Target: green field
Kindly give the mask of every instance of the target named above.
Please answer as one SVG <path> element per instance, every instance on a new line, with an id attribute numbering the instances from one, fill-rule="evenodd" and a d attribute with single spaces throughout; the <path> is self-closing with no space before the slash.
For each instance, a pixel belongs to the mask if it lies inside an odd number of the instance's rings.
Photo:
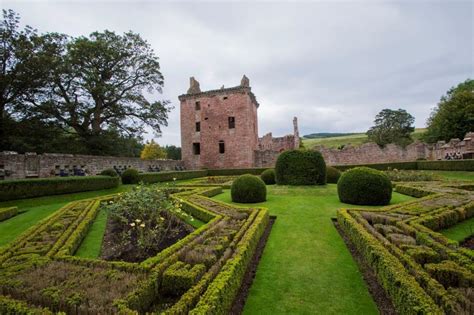
<path id="1" fill-rule="evenodd" d="M 355 262 L 331 221 L 339 207 L 352 207 L 338 201 L 336 185 L 330 184 L 325 186 L 268 186 L 268 201 L 256 205 L 269 208 L 270 214 L 277 217 L 266 246 L 245 306 L 244 314 L 377 314 L 378 312 Z M 392 203 L 397 203 L 413 199 L 410 197 L 394 193 Z M 230 193 L 227 189 L 223 194 L 213 197 L 218 200 L 231 203 Z"/>
<path id="2" fill-rule="evenodd" d="M 328 148 L 337 148 L 343 145 L 350 144 L 354 146 L 359 146 L 369 141 L 365 133 L 357 133 L 357 134 L 335 137 L 308 139 L 303 138 L 303 143 L 307 148 L 311 148 L 317 146 L 324 146 Z M 420 139 L 421 135 L 427 129 L 423 128 L 417 128 L 412 134 L 412 138 L 415 140 Z"/>

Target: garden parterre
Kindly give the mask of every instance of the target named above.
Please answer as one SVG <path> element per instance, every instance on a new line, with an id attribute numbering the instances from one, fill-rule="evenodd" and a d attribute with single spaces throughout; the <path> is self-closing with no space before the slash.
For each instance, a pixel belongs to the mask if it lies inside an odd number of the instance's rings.
<path id="1" fill-rule="evenodd" d="M 140 263 L 114 262 L 72 256 L 80 245 L 99 211 L 100 203 L 114 199 L 113 195 L 72 202 L 32 227 L 18 238 L 0 251 L 0 313 L 40 313 L 62 311 L 70 313 L 117 313 L 130 314 L 148 312 L 171 314 L 222 314 L 227 313 L 239 288 L 249 261 L 262 234 L 268 223 L 268 210 L 261 208 L 239 208 L 207 198 L 223 191 L 221 187 L 179 187 L 171 196 L 181 202 L 183 210 L 202 221 L 207 223 L 168 248 Z"/>
<path id="2" fill-rule="evenodd" d="M 338 211 L 338 223 L 367 262 L 375 271 L 379 281 L 393 301 L 394 306 L 400 314 L 454 314 L 474 312 L 474 251 L 460 247 L 457 242 L 448 239 L 438 232 L 474 216 L 474 195 L 472 183 L 426 182 L 397 183 L 395 190 L 401 193 L 421 198 L 411 202 L 390 206 L 375 210 L 359 209 L 342 209 Z"/>

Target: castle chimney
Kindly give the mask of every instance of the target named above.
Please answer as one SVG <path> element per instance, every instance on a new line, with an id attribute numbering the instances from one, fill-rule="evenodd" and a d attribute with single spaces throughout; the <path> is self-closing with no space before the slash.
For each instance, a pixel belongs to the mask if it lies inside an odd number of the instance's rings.
<path id="1" fill-rule="evenodd" d="M 193 77 L 191 77 L 190 80 L 190 86 L 187 92 L 187 94 L 192 94 L 201 93 L 200 86 L 199 82 Z"/>
<path id="2" fill-rule="evenodd" d="M 241 82 L 240 86 L 245 87 L 250 87 L 249 82 L 248 76 L 247 78 L 245 74 L 244 74 L 241 80 Z"/>
<path id="3" fill-rule="evenodd" d="M 294 136 L 294 143 L 295 149 L 298 149 L 300 145 L 300 141 L 298 125 L 297 117 L 296 116 L 293 118 Z"/>

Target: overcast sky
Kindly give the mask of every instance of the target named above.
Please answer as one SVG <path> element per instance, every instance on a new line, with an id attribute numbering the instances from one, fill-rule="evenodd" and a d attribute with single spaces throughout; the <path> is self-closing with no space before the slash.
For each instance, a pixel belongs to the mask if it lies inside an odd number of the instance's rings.
<path id="1" fill-rule="evenodd" d="M 121 33 L 131 30 L 138 33 L 149 42 L 159 57 L 166 84 L 162 95 L 153 95 L 154 99 L 169 99 L 175 107 L 158 143 L 180 145 L 179 108 L 178 95 L 186 93 L 190 76 L 195 76 L 205 90 L 238 85 L 243 74 L 249 77 L 251 87 L 259 102 L 259 136 L 271 131 L 276 136 L 281 136 L 292 132 L 292 116 L 298 116 L 301 135 L 316 132 L 347 132 L 366 131 L 372 124 L 375 115 L 384 108 L 405 109 L 416 118 L 415 127 L 423 127 L 431 110 L 449 88 L 469 78 L 474 78 L 474 1 L 411 1 L 389 2 L 382 1 L 254 2 L 190 2 L 85 1 L 81 2 L 35 1 L 11 1 L 1 0 L 2 8 L 14 10 L 20 14 L 23 22 L 36 28 L 41 32 L 53 31 L 76 36 L 106 29 Z M 154 137 L 152 132 L 146 138 Z"/>

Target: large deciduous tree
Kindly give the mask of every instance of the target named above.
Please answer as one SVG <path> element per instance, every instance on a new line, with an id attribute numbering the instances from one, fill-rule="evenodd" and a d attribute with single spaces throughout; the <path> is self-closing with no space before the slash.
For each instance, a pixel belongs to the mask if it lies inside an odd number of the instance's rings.
<path id="1" fill-rule="evenodd" d="M 463 139 L 466 133 L 474 131 L 474 80 L 469 79 L 452 88 L 445 95 L 441 97 L 440 101 L 431 114 L 427 122 L 427 130 L 423 136 L 424 140 L 431 143 L 441 140 L 448 141 L 453 138 L 458 138 Z"/>
<path id="2" fill-rule="evenodd" d="M 367 131 L 368 138 L 380 146 L 384 146 L 390 143 L 399 144 L 397 145 L 406 146 L 413 141 L 410 135 L 414 130 L 413 125 L 415 118 L 403 109 L 394 110 L 388 109 L 384 109 L 378 114 L 377 114 L 374 121 L 375 125 Z"/>
<path id="3" fill-rule="evenodd" d="M 0 136 L 0 150 L 4 149 L 10 134 L 7 129 L 14 115 L 24 112 L 21 107 L 26 98 L 30 98 L 37 93 L 44 85 L 46 80 L 48 68 L 49 45 L 45 41 L 43 37 L 39 36 L 35 30 L 28 26 L 21 30 L 19 26 L 20 19 L 18 14 L 11 10 L 3 10 L 3 19 L 0 24 Z"/>
<path id="4" fill-rule="evenodd" d="M 48 84 L 41 93 L 28 99 L 28 112 L 54 121 L 65 130 L 72 130 L 89 144 L 92 152 L 100 148 L 100 141 L 97 141 L 106 130 L 113 129 L 129 135 L 137 135 L 142 132 L 145 125 L 151 126 L 157 134 L 161 134 L 161 126 L 166 125 L 169 109 L 169 101 L 149 101 L 145 95 L 162 91 L 163 79 L 157 57 L 148 43 L 137 34 L 130 32 L 120 35 L 108 31 L 92 33 L 89 37 L 81 37 L 73 39 L 57 34 L 45 34 L 50 42 L 54 42 L 59 47 L 51 60 L 51 70 L 48 76 Z"/>

